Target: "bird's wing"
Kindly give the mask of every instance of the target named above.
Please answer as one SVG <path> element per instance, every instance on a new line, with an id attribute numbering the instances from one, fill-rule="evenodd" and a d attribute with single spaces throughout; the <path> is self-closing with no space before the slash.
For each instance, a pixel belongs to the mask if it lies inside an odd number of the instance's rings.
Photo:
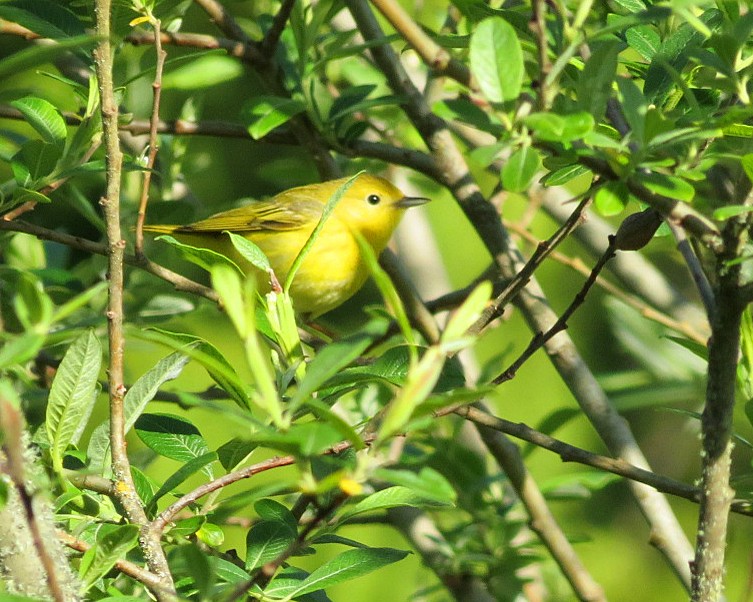
<path id="1" fill-rule="evenodd" d="M 176 232 L 186 232 L 203 233 L 228 231 L 237 232 L 261 231 L 268 230 L 277 231 L 294 230 L 310 224 L 315 224 L 321 216 L 322 204 L 316 200 L 298 199 L 292 202 L 282 202 L 279 196 L 267 201 L 258 202 L 217 214 L 206 219 L 178 228 Z"/>

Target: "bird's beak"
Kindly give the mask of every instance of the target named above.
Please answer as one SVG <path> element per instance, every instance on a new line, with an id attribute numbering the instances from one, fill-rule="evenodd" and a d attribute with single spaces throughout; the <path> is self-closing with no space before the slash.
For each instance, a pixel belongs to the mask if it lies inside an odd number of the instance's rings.
<path id="1" fill-rule="evenodd" d="M 395 203 L 397 207 L 406 209 L 408 208 L 422 205 L 430 201 L 430 199 L 422 197 L 404 197 Z"/>

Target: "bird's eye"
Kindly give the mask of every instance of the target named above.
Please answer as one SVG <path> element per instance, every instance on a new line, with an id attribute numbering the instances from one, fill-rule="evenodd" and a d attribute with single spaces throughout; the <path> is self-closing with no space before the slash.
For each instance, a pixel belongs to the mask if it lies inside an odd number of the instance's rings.
<path id="1" fill-rule="evenodd" d="M 368 203 L 372 205 L 376 205 L 380 203 L 380 199 L 379 195 L 375 194 L 370 194 L 366 199 Z"/>

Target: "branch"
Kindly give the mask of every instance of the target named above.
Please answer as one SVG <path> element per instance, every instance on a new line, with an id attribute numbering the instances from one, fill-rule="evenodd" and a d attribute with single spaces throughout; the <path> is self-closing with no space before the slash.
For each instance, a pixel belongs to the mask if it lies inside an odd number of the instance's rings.
<path id="1" fill-rule="evenodd" d="M 739 302 L 740 264 L 732 261 L 740 256 L 743 248 L 741 231 L 731 219 L 725 230 L 727 252 L 717 257 L 715 271 L 719 280 L 715 291 L 716 309 L 712 321 L 712 335 L 709 347 L 708 376 L 705 408 L 702 415 L 702 455 L 703 471 L 695 556 L 692 566 L 692 602 L 713 602 L 720 599 L 725 569 L 725 553 L 729 510 L 734 494 L 729 482 L 732 446 L 732 424 L 740 349 L 741 318 L 745 305 Z"/>
<path id="2" fill-rule="evenodd" d="M 153 537 L 160 537 L 167 525 L 179 512 L 205 495 L 239 481 L 271 469 L 294 464 L 296 460 L 292 455 L 282 457 L 276 457 L 227 474 L 202 485 L 181 497 L 158 515 L 149 526 L 149 530 Z M 352 446 L 351 441 L 344 441 L 333 446 L 324 453 L 328 454 L 338 454 Z M 368 444 L 373 437 L 369 437 L 364 442 Z"/>
<path id="3" fill-rule="evenodd" d="M 150 572 L 145 570 L 136 564 L 124 559 L 118 559 L 115 563 L 114 568 L 138 581 L 146 586 L 152 591 L 161 590 L 162 586 L 161 580 L 157 576 Z M 84 553 L 91 549 L 91 545 L 75 537 L 64 531 L 58 529 L 56 533 L 58 537 L 65 545 L 71 549 Z"/>
<path id="4" fill-rule="evenodd" d="M 396 30 L 415 50 L 427 66 L 439 75 L 450 77 L 473 91 L 478 91 L 477 85 L 470 71 L 466 65 L 454 58 L 431 38 L 424 31 L 400 5 L 394 0 L 371 0 L 372 3 L 393 26 Z"/>
<path id="5" fill-rule="evenodd" d="M 608 293 L 639 312 L 645 318 L 667 327 L 683 335 L 701 345 L 706 345 L 708 336 L 697 330 L 687 322 L 677 320 L 666 314 L 655 309 L 638 296 L 627 293 L 599 275 L 596 280 L 596 285 Z M 556 251 L 550 255 L 552 260 L 570 268 L 587 278 L 591 274 L 591 270 L 586 266 L 580 258 L 568 256 Z M 522 238 L 534 244 L 542 242 L 525 229 L 511 222 L 504 221 L 506 227 Z M 610 266 L 626 254 L 618 254 L 606 265 Z M 593 217 L 589 215 L 589 221 Z"/>
<path id="6" fill-rule="evenodd" d="M 123 289 L 124 279 L 124 256 L 125 242 L 122 238 L 120 226 L 120 185 L 122 158 L 118 136 L 118 108 L 114 98 L 112 51 L 110 40 L 110 22 L 111 0 L 95 0 L 96 32 L 100 39 L 94 53 L 99 90 L 104 143 L 106 152 L 106 195 L 100 200 L 105 218 L 108 250 L 108 305 L 107 309 L 109 352 L 108 374 L 110 409 L 110 437 L 113 475 L 117 483 L 115 490 L 129 520 L 141 528 L 140 543 L 150 570 L 158 576 L 161 587 L 153 592 L 158 600 L 169 602 L 177 598 L 165 555 L 158 539 L 150 538 L 146 530 L 148 521 L 135 488 L 126 451 L 125 434 L 124 397 L 125 393 L 124 376 Z"/>
<path id="7" fill-rule="evenodd" d="M 640 253 L 623 253 L 618 255 L 609 264 L 608 269 L 621 283 L 654 307 L 680 319 L 697 321 L 701 317 L 696 306 L 674 287 L 661 272 Z M 613 233 L 613 226 L 591 211 L 585 221 L 572 234 L 586 249 L 591 255 L 598 257 L 602 255 L 608 243 L 608 236 Z M 542 206 L 545 211 L 558 222 L 563 222 L 570 216 L 570 211 L 565 204 L 564 192 L 548 188 L 543 195 Z"/>
<path id="8" fill-rule="evenodd" d="M 160 105 L 162 85 L 162 75 L 167 53 L 163 50 L 161 42 L 161 20 L 151 17 L 151 21 L 155 34 L 155 48 L 156 58 L 155 77 L 152 85 L 153 91 L 153 106 L 150 121 L 148 146 L 149 150 L 147 160 L 143 174 L 143 180 L 135 231 L 135 253 L 138 258 L 143 258 L 143 228 L 146 216 L 146 209 L 148 204 L 150 184 L 158 150 L 158 130 Z"/>
<path id="9" fill-rule="evenodd" d="M 449 408 L 450 411 L 476 424 L 482 425 L 525 441 L 559 455 L 563 462 L 575 462 L 602 470 L 651 487 L 658 491 L 698 503 L 702 494 L 700 489 L 636 466 L 624 460 L 596 454 L 564 442 L 521 423 L 517 423 L 500 418 L 472 406 L 462 406 L 458 408 Z M 741 499 L 733 503 L 732 508 L 734 512 L 747 516 L 753 516 L 753 506 L 749 501 Z M 446 410 L 435 413 L 435 417 L 445 415 Z"/>
<path id="10" fill-rule="evenodd" d="M 279 11 L 275 14 L 272 24 L 259 45 L 259 48 L 263 56 L 269 60 L 274 54 L 279 43 L 280 38 L 294 7 L 296 0 L 283 0 Z"/>
<path id="11" fill-rule="evenodd" d="M 544 332 L 538 332 L 530 342 L 528 346 L 513 363 L 491 382 L 498 385 L 512 379 L 520 368 L 534 353 L 548 342 L 558 333 L 567 328 L 567 322 L 578 307 L 584 302 L 588 292 L 596 281 L 598 276 L 606 264 L 615 254 L 614 247 L 610 245 L 594 267 L 584 284 L 571 303 L 558 319 Z"/>
<path id="12" fill-rule="evenodd" d="M 107 245 L 79 237 L 55 231 L 20 220 L 12 221 L 6 221 L 3 215 L 0 219 L 0 231 L 13 231 L 29 234 L 44 240 L 56 242 L 72 248 L 99 255 L 107 256 L 109 251 Z M 126 264 L 138 267 L 172 284 L 176 290 L 201 296 L 215 303 L 219 303 L 219 298 L 214 290 L 174 272 L 146 258 L 138 258 L 134 255 L 125 254 L 123 259 Z"/>
<path id="13" fill-rule="evenodd" d="M 471 330 L 478 332 L 496 317 L 500 315 L 508 303 L 513 300 L 530 281 L 535 271 L 541 264 L 554 250 L 583 220 L 582 214 L 591 202 L 590 196 L 587 192 L 584 198 L 570 216 L 554 234 L 547 240 L 539 243 L 536 250 L 522 268 L 518 270 L 514 276 L 484 311 Z"/>

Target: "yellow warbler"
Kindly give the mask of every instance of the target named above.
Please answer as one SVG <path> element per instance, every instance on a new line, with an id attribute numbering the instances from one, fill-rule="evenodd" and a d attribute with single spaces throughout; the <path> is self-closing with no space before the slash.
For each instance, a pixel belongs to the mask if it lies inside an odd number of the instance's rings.
<path id="1" fill-rule="evenodd" d="M 405 209 L 425 203 L 429 199 L 405 196 L 399 189 L 383 178 L 362 173 L 356 178 L 335 207 L 295 275 L 290 291 L 296 311 L 316 317 L 332 309 L 350 298 L 366 281 L 368 272 L 355 236 L 360 235 L 378 255 L 385 248 Z M 242 258 L 224 232 L 229 231 L 243 236 L 254 243 L 265 253 L 279 281 L 284 283 L 291 265 L 318 222 L 327 202 L 349 178 L 344 178 L 290 189 L 269 199 L 217 214 L 189 225 L 151 225 L 143 227 L 145 231 L 174 235 L 187 244 L 214 250 L 230 258 L 246 272 L 255 274 L 261 290 L 269 290 L 269 283 L 251 263 Z"/>

